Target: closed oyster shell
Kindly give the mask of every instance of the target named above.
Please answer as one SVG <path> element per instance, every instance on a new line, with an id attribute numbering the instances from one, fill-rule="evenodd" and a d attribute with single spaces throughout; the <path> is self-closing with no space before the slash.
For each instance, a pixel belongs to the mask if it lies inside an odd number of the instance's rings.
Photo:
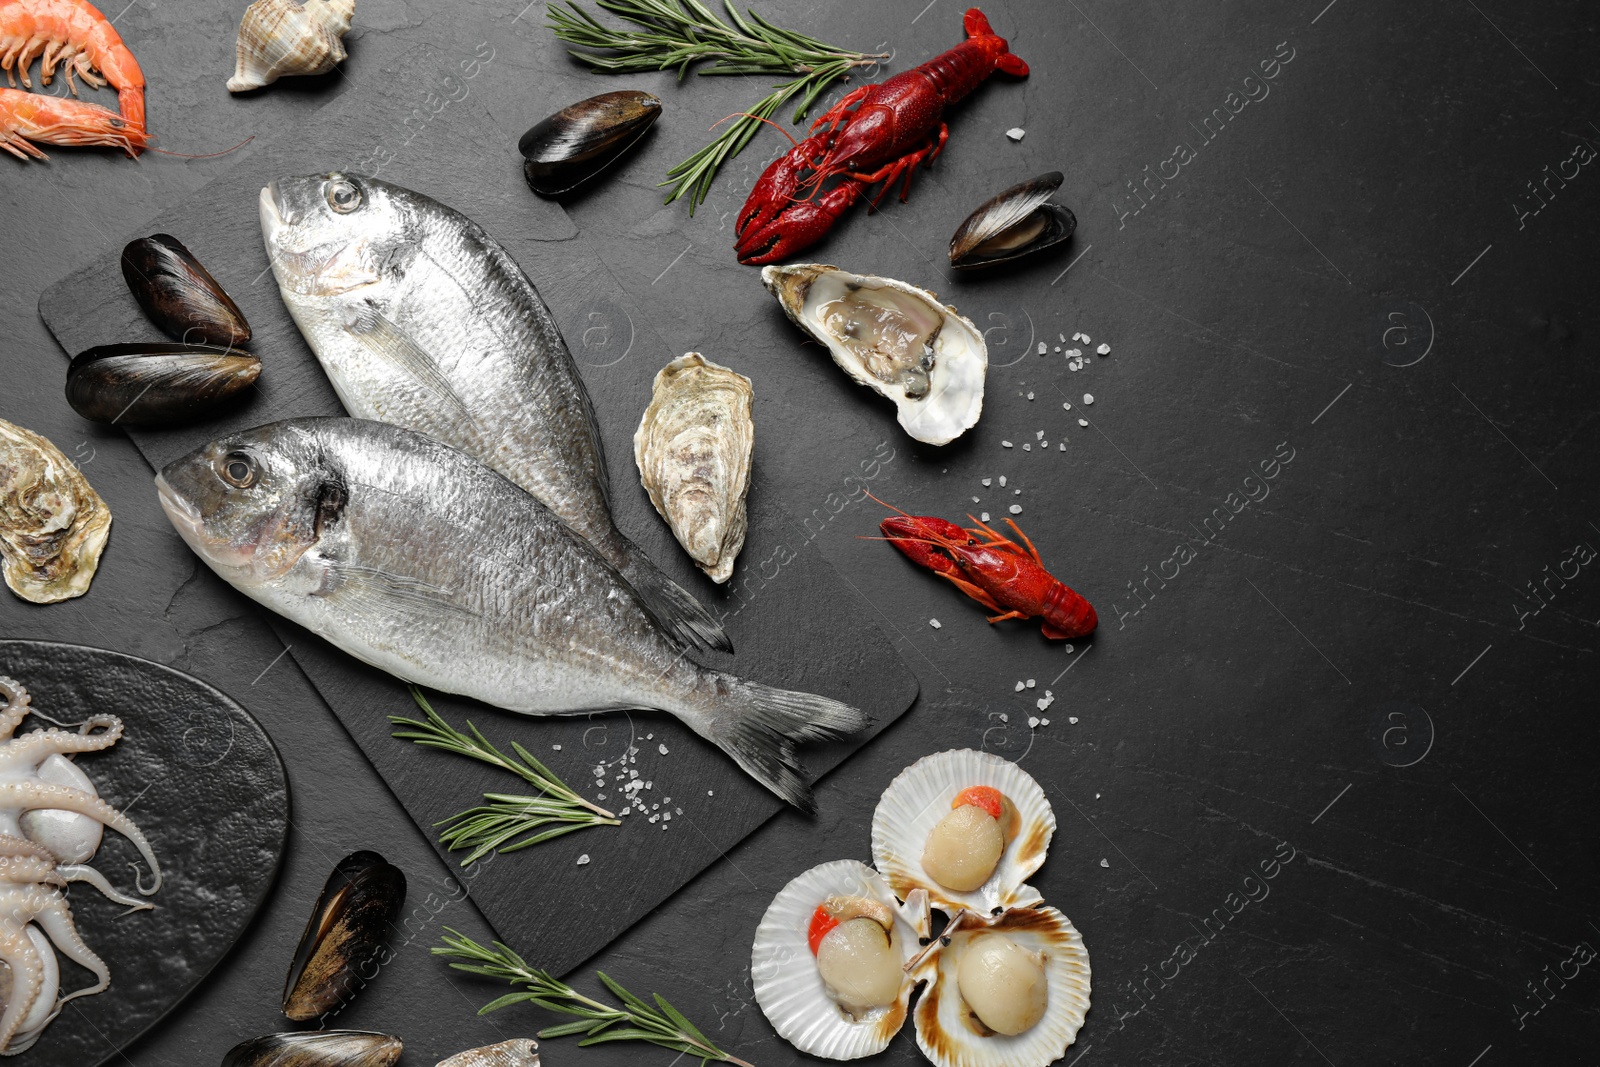
<path id="1" fill-rule="evenodd" d="M 125 281 L 146 315 L 175 341 L 208 343 L 226 347 L 250 341 L 252 333 L 241 311 L 216 280 L 180 241 L 168 234 L 160 233 L 130 241 L 121 254 L 121 266 Z"/>
<path id="2" fill-rule="evenodd" d="M 928 983 L 914 1013 L 918 1046 L 937 1067 L 1044 1067 L 1062 1058 L 1081 1028 L 1090 1004 L 1090 962 L 1080 934 L 1066 916 L 1052 907 L 1011 909 L 990 922 L 974 921 L 970 914 L 959 929 L 945 931 L 943 947 L 925 957 L 916 970 L 916 976 Z M 1048 992 L 1045 1014 L 1032 1028 L 1010 1037 L 992 1032 L 977 1019 L 961 997 L 957 976 L 961 956 L 977 938 L 1003 935 L 1028 951 L 1042 954 Z"/>
<path id="3" fill-rule="evenodd" d="M 294 1021 L 311 1021 L 341 1005 L 363 987 L 380 960 L 379 952 L 405 900 L 406 882 L 403 873 L 374 851 L 358 851 L 341 860 L 327 880 L 305 929 L 288 973 L 283 1002 L 283 1013 Z"/>
<path id="4" fill-rule="evenodd" d="M 227 83 L 228 91 L 237 93 L 260 88 L 286 75 L 316 75 L 326 73 L 348 56 L 341 38 L 350 30 L 356 0 L 307 0 L 303 5 L 295 0 L 257 0 L 244 12 L 236 47 L 236 73 Z"/>
<path id="5" fill-rule="evenodd" d="M 635 456 L 643 484 L 655 508 L 668 523 L 680 544 L 708 576 L 720 584 L 729 580 L 747 532 L 746 498 L 750 480 L 754 429 L 752 417 L 753 389 L 749 379 L 692 351 L 666 365 L 655 377 L 652 397 L 634 437 Z"/>
<path id="6" fill-rule="evenodd" d="M 908 963 L 921 949 L 919 941 L 930 933 L 926 896 L 917 892 L 902 906 L 884 879 L 870 867 L 852 859 L 823 863 L 797 876 L 777 894 L 759 925 L 752 950 L 751 974 L 755 999 L 780 1036 L 807 1054 L 837 1060 L 859 1059 L 883 1051 L 902 1028 L 917 979 L 907 974 L 896 1002 L 853 1019 L 829 994 L 809 945 L 809 926 L 816 907 L 832 896 L 854 896 L 879 901 L 895 914 L 894 942 Z"/>
<path id="7" fill-rule="evenodd" d="M 19 597 L 37 603 L 51 603 L 80 596 L 88 590 L 109 534 L 111 516 L 107 506 L 72 462 L 46 438 L 0 419 L 0 558 L 6 583 Z"/>
<path id="8" fill-rule="evenodd" d="M 381 1033 L 352 1030 L 329 1030 L 269 1034 L 241 1042 L 225 1055 L 221 1067 L 391 1067 L 399 1058 L 404 1046 L 398 1037 Z"/>
<path id="9" fill-rule="evenodd" d="M 1043 898 L 1023 882 L 1043 865 L 1057 821 L 1040 784 L 1011 761 L 991 753 L 961 748 L 927 756 L 905 769 L 885 791 L 875 811 L 871 830 L 874 864 L 901 898 L 918 889 L 926 889 L 932 906 L 952 916 L 965 909 L 987 918 L 1005 909 L 1037 903 Z M 958 892 L 940 884 L 923 869 L 922 859 L 929 833 L 952 808 L 952 801 L 964 790 L 976 786 L 993 787 L 1015 807 L 1018 821 L 1014 834 L 1006 842 L 994 872 L 984 884 L 969 892 Z"/>
<path id="10" fill-rule="evenodd" d="M 439 1062 L 435 1067 L 540 1067 L 540 1058 L 537 1052 L 538 1043 L 531 1039 L 513 1039 L 492 1045 L 460 1052 Z"/>
<path id="11" fill-rule="evenodd" d="M 916 440 L 935 445 L 945 445 L 976 424 L 981 414 L 988 353 L 981 331 L 953 308 L 940 303 L 934 293 L 895 279 L 856 275 L 829 264 L 769 265 L 762 270 L 762 282 L 779 301 L 790 320 L 828 348 L 835 362 L 857 381 L 896 403 L 900 425 Z"/>
<path id="12" fill-rule="evenodd" d="M 950 243 L 948 260 L 957 269 L 975 269 L 1009 262 L 1066 241 L 1075 232 L 1076 218 L 1069 209 L 1048 201 L 1064 180 L 1061 172 L 1051 172 L 1010 187 L 981 205 L 959 226 Z"/>
<path id="13" fill-rule="evenodd" d="M 533 191 L 545 196 L 554 196 L 569 192 L 611 165 L 624 154 L 649 130 L 661 113 L 661 101 L 651 94 L 636 90 L 619 90 L 592 97 L 568 106 L 540 121 L 519 139 L 518 148 L 525 160 L 524 177 Z"/>

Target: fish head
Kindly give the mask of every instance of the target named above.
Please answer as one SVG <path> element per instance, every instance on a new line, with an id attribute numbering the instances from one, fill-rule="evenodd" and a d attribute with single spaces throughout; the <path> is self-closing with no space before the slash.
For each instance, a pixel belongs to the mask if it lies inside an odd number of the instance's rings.
<path id="1" fill-rule="evenodd" d="M 346 485 L 325 453 L 312 420 L 290 420 L 222 437 L 165 466 L 155 480 L 161 503 L 173 526 L 192 550 L 229 583 L 246 591 L 282 583 L 303 557 L 340 521 L 348 496 Z"/>
<path id="2" fill-rule="evenodd" d="M 336 297 L 402 274 L 421 236 L 419 221 L 404 190 L 376 179 L 350 172 L 333 172 L 325 174 L 275 179 L 262 189 L 259 199 L 260 222 L 269 258 L 281 289 L 310 297 Z"/>

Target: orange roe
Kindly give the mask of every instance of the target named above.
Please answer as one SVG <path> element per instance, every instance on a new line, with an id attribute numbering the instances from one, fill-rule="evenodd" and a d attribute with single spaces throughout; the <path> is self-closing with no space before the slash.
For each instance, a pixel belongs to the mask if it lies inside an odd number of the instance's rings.
<path id="1" fill-rule="evenodd" d="M 821 941 L 830 931 L 840 925 L 839 921 L 830 914 L 825 905 L 819 905 L 812 916 L 809 926 L 808 937 L 810 949 L 814 956 L 818 953 Z"/>
<path id="2" fill-rule="evenodd" d="M 1004 808 L 1004 798 L 998 790 L 985 786 L 975 786 L 962 791 L 952 803 L 952 810 L 967 805 L 980 807 L 997 820 L 1001 819 Z"/>

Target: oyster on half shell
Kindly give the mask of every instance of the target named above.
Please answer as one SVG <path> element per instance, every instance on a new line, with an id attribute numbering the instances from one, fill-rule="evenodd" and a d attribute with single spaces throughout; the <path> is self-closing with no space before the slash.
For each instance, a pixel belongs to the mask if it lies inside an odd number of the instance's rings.
<path id="1" fill-rule="evenodd" d="M 653 395 L 634 436 L 635 458 L 645 490 L 683 548 L 712 580 L 722 584 L 730 578 L 747 532 L 746 498 L 750 481 L 754 428 L 752 417 L 753 390 L 749 379 L 692 351 L 666 365 L 654 378 Z"/>
<path id="2" fill-rule="evenodd" d="M 109 534 L 110 510 L 75 465 L 45 437 L 0 419 L 0 554 L 5 582 L 21 598 L 37 603 L 53 603 L 87 593 Z"/>
<path id="3" fill-rule="evenodd" d="M 937 446 L 948 443 L 976 424 L 981 414 L 988 352 L 981 332 L 968 320 L 928 291 L 895 279 L 854 274 L 831 265 L 810 263 L 766 266 L 761 278 L 795 324 L 828 347 L 834 361 L 855 380 L 895 402 L 900 424 L 914 439 Z"/>

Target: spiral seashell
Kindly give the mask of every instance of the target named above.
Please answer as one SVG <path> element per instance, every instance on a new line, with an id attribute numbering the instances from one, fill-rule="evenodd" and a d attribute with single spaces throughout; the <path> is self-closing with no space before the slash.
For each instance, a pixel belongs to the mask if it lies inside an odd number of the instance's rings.
<path id="1" fill-rule="evenodd" d="M 228 91 L 237 93 L 260 88 L 286 75 L 318 75 L 331 70 L 348 55 L 341 39 L 350 29 L 356 0 L 307 0 L 303 5 L 295 0 L 257 0 L 245 11 L 238 37 L 236 74 L 227 82 Z"/>

